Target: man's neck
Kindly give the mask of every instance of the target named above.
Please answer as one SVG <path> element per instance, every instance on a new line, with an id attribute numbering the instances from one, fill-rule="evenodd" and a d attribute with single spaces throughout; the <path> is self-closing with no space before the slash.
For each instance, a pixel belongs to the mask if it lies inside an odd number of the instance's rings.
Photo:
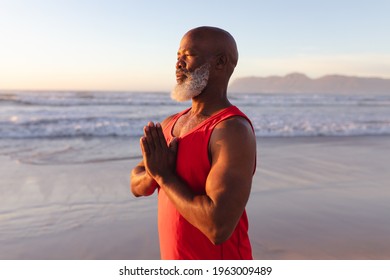
<path id="1" fill-rule="evenodd" d="M 218 92 L 203 92 L 198 96 L 192 99 L 192 103 L 191 114 L 197 115 L 197 114 L 206 116 L 210 116 L 214 114 L 216 112 L 228 107 L 232 105 L 227 98 L 226 93 L 227 92 L 218 94 Z"/>

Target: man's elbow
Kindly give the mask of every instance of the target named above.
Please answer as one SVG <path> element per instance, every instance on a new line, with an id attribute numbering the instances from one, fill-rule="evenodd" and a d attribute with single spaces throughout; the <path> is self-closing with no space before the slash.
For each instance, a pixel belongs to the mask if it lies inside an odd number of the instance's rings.
<path id="1" fill-rule="evenodd" d="M 130 186 L 130 190 L 134 197 L 148 196 L 150 194 L 146 193 L 140 193 L 138 189 L 137 191 L 137 188 L 132 185 Z"/>
<path id="2" fill-rule="evenodd" d="M 210 240 L 213 245 L 220 245 L 229 239 L 225 237 L 220 236 L 222 237 L 215 237 L 211 239 Z"/>
<path id="3" fill-rule="evenodd" d="M 131 193 L 132 193 L 134 197 L 139 197 L 143 195 L 139 194 L 136 192 L 131 188 L 130 187 Z"/>
<path id="4" fill-rule="evenodd" d="M 137 197 L 141 196 L 136 190 L 136 186 L 131 179 L 130 184 L 130 190 L 133 195 L 133 196 Z"/>
<path id="5" fill-rule="evenodd" d="M 147 196 L 149 196 L 153 194 L 156 188 L 157 187 L 153 186 L 144 187 L 134 183 L 131 183 L 130 186 L 130 190 L 132 194 L 136 197 Z"/>
<path id="6" fill-rule="evenodd" d="M 225 227 L 217 227 L 213 229 L 208 235 L 209 240 L 211 241 L 213 245 L 219 245 L 223 243 L 229 239 L 233 232 L 234 231 L 230 229 Z"/>

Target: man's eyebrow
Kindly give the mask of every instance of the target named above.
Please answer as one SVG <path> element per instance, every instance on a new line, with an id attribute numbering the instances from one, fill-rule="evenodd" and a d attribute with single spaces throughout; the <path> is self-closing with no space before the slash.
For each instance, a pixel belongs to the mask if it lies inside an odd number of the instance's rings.
<path id="1" fill-rule="evenodd" d="M 183 50 L 179 50 L 177 53 L 177 55 L 184 54 L 189 54 L 197 52 L 193 49 L 185 49 Z"/>

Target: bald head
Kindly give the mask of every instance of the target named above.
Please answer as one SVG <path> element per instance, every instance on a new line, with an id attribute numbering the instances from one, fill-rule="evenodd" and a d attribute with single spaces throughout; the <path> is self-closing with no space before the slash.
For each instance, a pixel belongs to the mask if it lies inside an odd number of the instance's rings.
<path id="1" fill-rule="evenodd" d="M 219 28 L 206 26 L 202 26 L 191 30 L 186 33 L 183 38 L 188 37 L 197 42 L 205 49 L 211 54 L 216 55 L 225 55 L 227 58 L 231 68 L 232 72 L 237 64 L 238 60 L 238 52 L 236 43 L 232 35 L 226 31 Z"/>

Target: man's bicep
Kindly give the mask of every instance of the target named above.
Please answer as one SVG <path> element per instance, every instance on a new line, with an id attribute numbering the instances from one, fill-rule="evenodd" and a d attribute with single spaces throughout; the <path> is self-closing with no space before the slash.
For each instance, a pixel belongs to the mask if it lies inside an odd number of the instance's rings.
<path id="1" fill-rule="evenodd" d="M 218 228 L 228 236 L 233 232 L 244 210 L 250 195 L 252 180 L 252 172 L 248 172 L 239 162 L 232 162 L 224 161 L 222 156 L 213 164 L 206 182 L 206 192 L 208 196 L 213 203 L 214 207 L 213 214 L 213 219 Z"/>
<path id="2" fill-rule="evenodd" d="M 235 210 L 238 208 L 244 208 L 248 199 L 252 182 L 252 174 L 247 172 L 243 171 L 242 165 L 236 165 L 231 163 L 227 164 L 221 163 L 222 164 L 216 163 L 210 171 L 206 184 L 206 192 L 217 207 L 234 206 L 230 209 Z"/>
<path id="3" fill-rule="evenodd" d="M 243 211 L 249 196 L 252 182 L 253 171 L 255 167 L 256 155 L 256 142 L 250 125 L 243 119 L 234 119 L 225 122 L 215 129 L 210 140 L 210 148 L 212 160 L 211 163 L 211 168 L 206 185 L 206 191 L 210 198 L 225 211 L 235 216 L 238 212 Z"/>

